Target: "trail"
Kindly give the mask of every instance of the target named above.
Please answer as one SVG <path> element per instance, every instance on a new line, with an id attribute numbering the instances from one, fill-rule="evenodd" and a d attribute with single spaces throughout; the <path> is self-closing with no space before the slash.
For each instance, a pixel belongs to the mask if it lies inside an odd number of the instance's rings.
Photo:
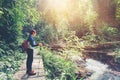
<path id="1" fill-rule="evenodd" d="M 33 63 L 32 67 L 33 69 L 36 73 L 36 75 L 32 76 L 28 76 L 26 73 L 26 59 L 24 60 L 20 67 L 19 71 L 14 74 L 14 79 L 17 80 L 46 80 L 45 76 L 43 63 L 42 58 L 40 55 L 37 55 L 38 51 L 37 53 L 37 49 L 34 53 Z"/>

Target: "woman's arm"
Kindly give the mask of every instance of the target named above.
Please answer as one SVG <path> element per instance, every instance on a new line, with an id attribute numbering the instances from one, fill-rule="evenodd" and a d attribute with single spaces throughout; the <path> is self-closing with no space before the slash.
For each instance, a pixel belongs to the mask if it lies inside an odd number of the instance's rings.
<path id="1" fill-rule="evenodd" d="M 29 36 L 28 40 L 29 40 L 31 46 L 34 47 L 38 46 L 38 44 L 36 44 L 32 36 Z"/>

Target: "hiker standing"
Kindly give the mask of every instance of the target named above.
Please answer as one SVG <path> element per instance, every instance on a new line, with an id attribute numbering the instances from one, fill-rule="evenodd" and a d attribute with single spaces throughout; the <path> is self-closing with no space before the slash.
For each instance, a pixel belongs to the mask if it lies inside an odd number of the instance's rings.
<path id="1" fill-rule="evenodd" d="M 42 43 L 40 43 L 36 44 L 33 37 L 37 36 L 36 35 L 36 30 L 31 30 L 31 31 L 27 40 L 28 42 L 28 47 L 26 51 L 27 53 L 27 58 L 26 65 L 27 71 L 26 69 L 26 74 L 31 75 L 35 75 L 36 74 L 32 69 L 33 55 L 34 51 L 34 47 L 38 46 L 42 46 Z"/>

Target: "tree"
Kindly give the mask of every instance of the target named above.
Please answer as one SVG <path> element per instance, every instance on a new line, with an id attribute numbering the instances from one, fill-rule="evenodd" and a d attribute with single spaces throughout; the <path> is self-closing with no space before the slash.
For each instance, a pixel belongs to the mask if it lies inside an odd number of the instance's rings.
<path id="1" fill-rule="evenodd" d="M 27 0 L 29 1 L 24 0 L 20 1 L 22 0 L 1 0 L 0 3 L 0 23 L 1 21 L 0 26 L 0 36 L 1 40 L 6 41 L 6 43 L 10 43 L 16 41 L 17 41 L 18 38 L 21 32 L 23 26 L 34 26 L 37 22 L 39 18 L 39 14 L 34 3 L 34 0 Z"/>
<path id="2" fill-rule="evenodd" d="M 115 1 L 116 0 L 92 0 L 94 7 L 94 8 L 98 15 L 97 20 L 95 22 L 96 25 L 95 26 L 103 27 L 102 26 L 101 22 L 102 23 L 106 23 L 113 27 L 115 27 L 120 30 L 120 26 L 119 28 L 120 24 L 116 19 L 116 13 L 117 5 Z"/>

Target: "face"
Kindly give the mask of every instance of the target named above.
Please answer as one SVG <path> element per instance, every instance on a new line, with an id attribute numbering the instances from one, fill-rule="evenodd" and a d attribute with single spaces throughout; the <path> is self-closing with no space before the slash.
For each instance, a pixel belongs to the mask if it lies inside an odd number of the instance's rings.
<path id="1" fill-rule="evenodd" d="M 32 32 L 34 33 L 31 35 L 36 36 L 36 32 Z"/>

